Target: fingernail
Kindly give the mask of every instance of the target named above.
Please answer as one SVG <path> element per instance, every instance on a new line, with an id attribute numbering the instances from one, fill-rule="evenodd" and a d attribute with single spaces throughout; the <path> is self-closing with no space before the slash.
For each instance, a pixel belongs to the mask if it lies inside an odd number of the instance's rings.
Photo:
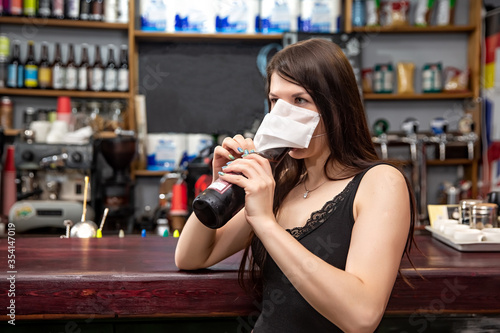
<path id="1" fill-rule="evenodd" d="M 226 174 L 224 172 L 220 171 L 217 173 L 221 176 L 225 176 Z"/>
<path id="2" fill-rule="evenodd" d="M 228 167 L 226 166 L 222 166 L 221 170 L 222 169 L 223 170 Z"/>
<path id="3" fill-rule="evenodd" d="M 235 160 L 235 157 L 234 156 L 230 154 L 228 157 L 230 158 L 228 159 Z"/>
<path id="4" fill-rule="evenodd" d="M 230 161 L 225 164 L 228 165 L 229 165 L 233 162 L 231 161 Z"/>
<path id="5" fill-rule="evenodd" d="M 255 150 L 253 149 L 249 151 L 251 152 L 249 153 L 255 153 Z"/>
<path id="6" fill-rule="evenodd" d="M 245 155 L 248 155 L 249 153 L 249 152 L 246 148 L 244 151 Z"/>
<path id="7" fill-rule="evenodd" d="M 246 153 L 242 155 L 242 158 L 246 157 L 247 155 L 248 157 L 248 153 Z"/>
<path id="8" fill-rule="evenodd" d="M 243 149 L 240 147 L 238 147 L 237 150 L 239 153 L 243 153 Z"/>

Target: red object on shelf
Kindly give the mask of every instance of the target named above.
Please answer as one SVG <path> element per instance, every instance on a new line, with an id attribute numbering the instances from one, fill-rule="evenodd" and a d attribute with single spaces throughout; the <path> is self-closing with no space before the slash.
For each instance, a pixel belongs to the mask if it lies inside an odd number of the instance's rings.
<path id="1" fill-rule="evenodd" d="M 57 100 L 57 119 L 65 121 L 69 123 L 69 122 L 71 115 L 71 101 L 70 97 L 66 96 L 59 96 Z"/>
<path id="2" fill-rule="evenodd" d="M 188 215 L 187 204 L 187 185 L 185 181 L 181 179 L 177 183 L 172 186 L 172 193 L 171 204 L 170 215 Z"/>
<path id="3" fill-rule="evenodd" d="M 3 215 L 8 215 L 11 207 L 17 200 L 17 192 L 15 180 L 16 180 L 16 171 L 14 158 L 14 154 L 15 150 L 13 145 L 9 145 L 7 148 L 2 176 L 2 209 Z"/>

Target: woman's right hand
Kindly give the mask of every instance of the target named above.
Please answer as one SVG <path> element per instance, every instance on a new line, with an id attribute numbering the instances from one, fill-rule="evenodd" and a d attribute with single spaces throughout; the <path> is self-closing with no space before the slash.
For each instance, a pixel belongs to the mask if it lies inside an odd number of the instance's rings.
<path id="1" fill-rule="evenodd" d="M 213 179 L 214 181 L 219 178 L 218 172 L 222 171 L 222 167 L 226 166 L 228 162 L 229 162 L 241 157 L 242 155 L 250 153 L 255 151 L 255 147 L 252 139 L 248 138 L 244 138 L 242 135 L 238 134 L 233 137 L 226 137 L 223 141 L 221 145 L 217 146 L 214 150 L 213 163 L 212 161 L 213 171 Z"/>

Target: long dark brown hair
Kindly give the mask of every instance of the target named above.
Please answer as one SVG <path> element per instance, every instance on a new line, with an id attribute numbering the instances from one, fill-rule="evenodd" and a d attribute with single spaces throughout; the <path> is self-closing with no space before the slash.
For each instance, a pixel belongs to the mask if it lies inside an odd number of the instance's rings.
<path id="1" fill-rule="evenodd" d="M 331 180 L 347 179 L 381 162 L 377 154 L 371 138 L 362 101 L 351 65 L 341 49 L 335 43 L 322 39 L 315 38 L 293 44 L 278 52 L 271 60 L 267 67 L 267 79 L 266 90 L 269 95 L 271 78 L 272 74 L 277 74 L 283 79 L 302 87 L 308 92 L 318 109 L 327 132 L 328 144 L 330 154 L 324 166 L 325 175 Z M 302 181 L 306 171 L 303 160 L 296 160 L 287 155 L 284 160 L 276 167 L 274 176 L 276 183 L 274 197 L 273 209 L 275 216 L 287 194 Z M 249 261 L 250 287 L 253 291 L 259 292 L 261 279 L 261 271 L 267 252 L 258 238 L 253 234 L 246 247 L 239 270 L 239 276 L 240 284 L 248 287 L 245 283 L 245 276 L 247 260 Z M 410 228 L 404 252 L 408 257 L 413 241 L 413 235 L 416 213 L 415 199 L 408 181 L 405 177 L 410 195 L 411 221 Z M 334 177 L 327 172 L 332 163 L 342 166 L 342 174 L 338 177 Z M 396 167 L 401 168 L 393 163 Z"/>

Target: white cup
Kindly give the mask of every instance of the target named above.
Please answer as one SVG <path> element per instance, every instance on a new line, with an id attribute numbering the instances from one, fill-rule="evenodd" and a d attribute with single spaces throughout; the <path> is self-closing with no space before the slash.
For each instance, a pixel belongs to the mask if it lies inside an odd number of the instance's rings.
<path id="1" fill-rule="evenodd" d="M 467 230 L 471 228 L 467 225 L 459 224 L 447 224 L 444 228 L 443 233 L 450 238 L 453 237 L 454 233 L 457 231 Z"/>
<path id="2" fill-rule="evenodd" d="M 484 236 L 481 230 L 475 229 L 465 229 L 463 230 L 457 230 L 453 233 L 453 237 L 455 241 L 462 242 L 480 242 L 483 240 Z"/>
<path id="3" fill-rule="evenodd" d="M 38 121 L 32 121 L 30 125 L 30 129 L 34 131 L 34 138 L 35 142 L 37 142 L 44 143 L 51 128 L 51 123 L 48 121 L 36 120 Z"/>
<path id="4" fill-rule="evenodd" d="M 458 220 L 448 219 L 438 219 L 433 222 L 433 229 L 435 229 L 442 232 L 444 231 L 444 227 L 447 225 L 454 225 L 458 224 L 459 221 Z"/>
<path id="5" fill-rule="evenodd" d="M 489 241 L 500 242 L 500 228 L 486 228 L 481 230 L 483 233 L 485 237 L 485 239 L 483 240 Z"/>

